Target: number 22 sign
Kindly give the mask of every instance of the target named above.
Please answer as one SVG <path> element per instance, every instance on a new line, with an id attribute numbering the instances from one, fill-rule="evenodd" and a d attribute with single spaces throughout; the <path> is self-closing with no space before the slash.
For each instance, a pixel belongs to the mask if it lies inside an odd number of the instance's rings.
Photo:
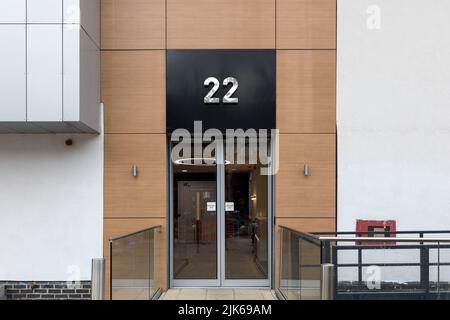
<path id="1" fill-rule="evenodd" d="M 214 97 L 215 93 L 219 90 L 220 84 L 219 80 L 214 77 L 208 77 L 204 82 L 204 87 L 208 87 L 213 84 L 212 88 L 204 98 L 204 104 L 216 104 L 220 103 L 220 98 Z M 223 103 L 226 104 L 238 103 L 239 101 L 237 97 L 232 97 L 235 92 L 237 91 L 239 84 L 237 79 L 233 77 L 229 77 L 223 80 L 223 86 L 226 87 L 230 84 L 232 84 L 231 88 L 226 94 L 223 98 Z"/>

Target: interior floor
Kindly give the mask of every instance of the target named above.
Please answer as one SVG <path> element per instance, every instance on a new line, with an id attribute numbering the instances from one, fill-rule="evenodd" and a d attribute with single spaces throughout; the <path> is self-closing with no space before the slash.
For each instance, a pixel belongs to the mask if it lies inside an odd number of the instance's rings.
<path id="1" fill-rule="evenodd" d="M 238 279 L 235 275 L 239 275 L 239 279 L 256 279 L 266 278 L 267 276 L 254 258 L 252 240 L 248 237 L 236 237 L 231 240 L 228 240 L 226 244 L 226 279 Z M 211 244 L 196 244 L 186 245 L 186 249 L 189 250 L 189 259 L 184 259 L 178 258 L 176 265 L 180 266 L 175 275 L 176 279 L 195 279 L 199 274 L 198 270 L 203 270 L 202 277 L 212 279 L 216 277 L 216 261 L 211 259 L 211 257 L 216 257 L 216 252 L 215 243 Z M 213 270 L 207 274 L 204 270 Z"/>
<path id="2" fill-rule="evenodd" d="M 252 241 L 249 237 L 235 237 L 232 239 L 228 239 L 226 243 L 226 260 L 225 262 L 226 266 L 225 271 L 226 279 L 256 279 L 267 278 L 267 276 L 257 262 L 254 253 L 254 248 Z"/>

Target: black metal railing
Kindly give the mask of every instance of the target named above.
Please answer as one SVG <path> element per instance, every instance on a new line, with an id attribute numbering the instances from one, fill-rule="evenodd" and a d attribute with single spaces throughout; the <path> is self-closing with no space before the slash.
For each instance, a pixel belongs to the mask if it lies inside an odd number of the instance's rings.
<path id="1" fill-rule="evenodd" d="M 281 226 L 280 278 L 277 290 L 284 299 L 324 299 L 324 285 L 323 266 L 332 265 L 333 275 L 327 277 L 327 288 L 331 288 L 331 293 L 327 295 L 328 299 L 450 299 L 450 231 L 404 231 L 388 232 L 384 231 L 362 232 L 324 232 L 304 233 Z M 315 269 L 316 273 L 304 273 L 307 268 Z M 301 244 L 305 242 L 309 243 L 308 248 Z"/>
<path id="2" fill-rule="evenodd" d="M 161 226 L 157 226 L 131 233 L 110 239 L 110 300 L 147 300 L 156 299 L 160 294 L 158 267 L 160 263 L 157 252 L 159 247 L 162 243 L 160 238 Z"/>
<path id="3" fill-rule="evenodd" d="M 313 233 L 320 236 L 324 246 L 331 247 L 330 261 L 334 266 L 334 299 L 450 299 L 450 245 L 447 241 L 450 231 L 446 230 L 437 230 L 421 231 L 401 231 Z M 324 235 L 331 235 L 336 237 L 349 236 L 356 236 L 357 241 L 349 242 L 324 240 Z M 360 240 L 361 236 L 372 238 L 369 242 Z M 381 235 L 390 239 L 376 238 Z M 448 237 L 442 240 L 442 236 Z"/>

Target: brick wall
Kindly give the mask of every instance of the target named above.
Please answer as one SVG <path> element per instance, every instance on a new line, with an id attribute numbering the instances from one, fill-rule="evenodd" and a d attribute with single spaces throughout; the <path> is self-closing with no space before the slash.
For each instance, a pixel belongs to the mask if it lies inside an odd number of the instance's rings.
<path id="1" fill-rule="evenodd" d="M 41 281 L 31 281 L 27 282 L 19 281 L 0 281 L 0 286 L 5 286 L 5 293 L 7 300 L 40 300 L 45 299 L 68 300 L 91 300 L 91 285 L 90 281 L 83 281 L 77 286 L 68 286 L 67 282 L 63 281 L 53 281 L 49 282 Z"/>

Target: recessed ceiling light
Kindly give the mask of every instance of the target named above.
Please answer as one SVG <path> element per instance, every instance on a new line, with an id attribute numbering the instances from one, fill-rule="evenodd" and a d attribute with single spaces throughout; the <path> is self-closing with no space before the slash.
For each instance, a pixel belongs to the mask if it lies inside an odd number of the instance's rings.
<path id="1" fill-rule="evenodd" d="M 183 159 L 178 159 L 174 161 L 175 164 L 180 165 L 184 165 L 203 166 L 212 166 L 216 165 L 216 159 L 214 158 L 181 158 Z M 225 160 L 225 165 L 227 165 L 231 163 L 229 160 Z M 195 163 L 195 162 L 199 162 L 200 163 Z"/>

